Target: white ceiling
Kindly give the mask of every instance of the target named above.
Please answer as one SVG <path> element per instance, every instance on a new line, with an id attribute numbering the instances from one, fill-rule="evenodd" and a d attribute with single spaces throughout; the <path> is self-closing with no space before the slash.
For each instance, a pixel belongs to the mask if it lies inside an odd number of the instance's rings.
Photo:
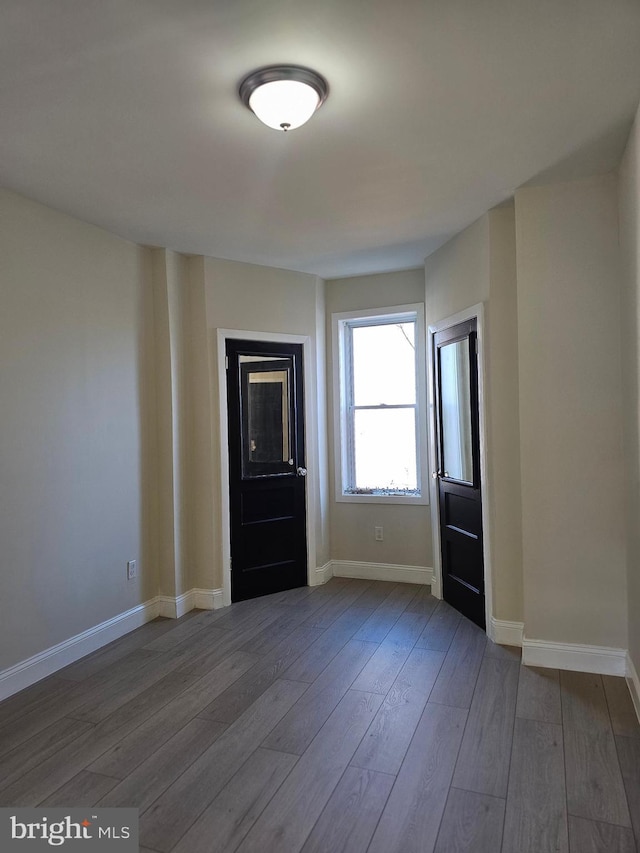
<path id="1" fill-rule="evenodd" d="M 177 250 L 305 271 L 329 277 L 418 266 L 429 252 L 523 184 L 541 175 L 560 179 L 610 171 L 618 163 L 640 95 L 640 4 L 639 0 L 247 0 L 0 0 L 0 178 L 7 187 L 140 243 L 166 246 Z M 328 79 L 331 89 L 327 102 L 305 127 L 285 135 L 265 128 L 237 99 L 240 78 L 258 66 L 293 62 L 313 67 Z"/>

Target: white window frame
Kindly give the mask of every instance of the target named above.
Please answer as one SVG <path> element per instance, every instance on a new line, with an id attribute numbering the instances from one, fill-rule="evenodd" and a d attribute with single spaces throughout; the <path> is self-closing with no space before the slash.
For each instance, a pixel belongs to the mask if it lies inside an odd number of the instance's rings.
<path id="1" fill-rule="evenodd" d="M 427 390 L 426 371 L 426 350 L 424 308 L 422 302 L 389 307 L 344 312 L 332 314 L 333 390 L 335 498 L 338 502 L 429 505 L 428 459 L 426 394 Z M 367 494 L 344 492 L 349 484 L 353 454 L 349 432 L 348 408 L 351 395 L 352 377 L 350 373 L 351 360 L 348 356 L 348 325 L 369 325 L 406 322 L 416 321 L 416 458 L 419 495 L 393 494 Z"/>

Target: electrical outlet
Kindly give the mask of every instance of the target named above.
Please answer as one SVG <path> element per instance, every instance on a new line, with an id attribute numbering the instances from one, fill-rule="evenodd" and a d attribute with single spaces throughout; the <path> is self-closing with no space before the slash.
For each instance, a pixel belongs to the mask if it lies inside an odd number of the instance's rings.
<path id="1" fill-rule="evenodd" d="M 137 564 L 136 560 L 132 560 L 127 562 L 127 577 L 129 580 L 137 578 Z"/>
<path id="2" fill-rule="evenodd" d="M 383 527 L 381 526 L 375 526 L 374 528 L 374 532 L 375 540 L 378 541 L 383 541 Z"/>

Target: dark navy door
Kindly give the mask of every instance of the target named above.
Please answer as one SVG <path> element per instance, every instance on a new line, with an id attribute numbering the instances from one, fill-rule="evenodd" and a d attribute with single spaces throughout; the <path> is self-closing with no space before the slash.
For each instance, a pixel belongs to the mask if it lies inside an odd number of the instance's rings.
<path id="1" fill-rule="evenodd" d="M 485 604 L 479 426 L 477 353 L 477 320 L 470 320 L 434 334 L 434 352 L 438 469 L 437 473 L 441 548 L 444 599 L 479 626 L 485 628 Z"/>
<path id="2" fill-rule="evenodd" d="M 233 602 L 304 585 L 307 580 L 306 504 L 302 344 L 281 344 L 243 340 L 228 340 L 226 345 L 229 452 L 229 475 L 231 546 L 231 595 Z"/>

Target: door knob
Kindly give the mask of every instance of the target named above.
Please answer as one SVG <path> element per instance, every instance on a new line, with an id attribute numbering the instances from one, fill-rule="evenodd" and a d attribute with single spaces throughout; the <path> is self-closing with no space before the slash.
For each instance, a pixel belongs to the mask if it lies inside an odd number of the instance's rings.
<path id="1" fill-rule="evenodd" d="M 302 477 L 306 477 L 307 473 L 307 469 L 303 467 L 298 467 L 297 470 L 297 475 Z"/>

